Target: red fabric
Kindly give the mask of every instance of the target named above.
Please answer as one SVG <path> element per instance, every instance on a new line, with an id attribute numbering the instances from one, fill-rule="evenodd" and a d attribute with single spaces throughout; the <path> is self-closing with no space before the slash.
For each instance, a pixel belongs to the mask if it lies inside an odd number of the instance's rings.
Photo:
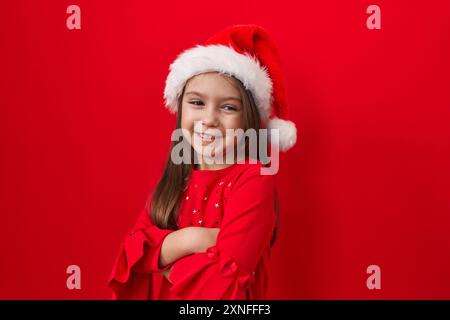
<path id="1" fill-rule="evenodd" d="M 205 45 L 221 44 L 228 46 L 232 46 L 234 50 L 242 54 L 248 54 L 255 57 L 262 65 L 266 67 L 273 84 L 272 94 L 273 98 L 273 104 L 271 107 L 271 116 L 276 116 L 282 119 L 288 119 L 288 108 L 286 98 L 284 79 L 279 52 L 273 40 L 267 31 L 262 26 L 258 25 L 244 24 L 246 25 L 232 25 L 222 30 L 211 37 L 205 42 Z"/>
<path id="2" fill-rule="evenodd" d="M 268 264 L 270 252 L 270 242 L 275 224 L 275 185 L 273 176 L 260 175 L 261 164 L 234 164 L 222 170 L 206 171 L 194 170 L 182 199 L 178 221 L 179 228 L 192 226 L 217 227 L 221 229 L 215 246 L 208 248 L 206 252 L 193 254 L 183 257 L 161 269 L 157 266 L 162 243 L 166 235 L 173 231 L 160 229 L 152 224 L 144 208 L 136 225 L 122 243 L 108 284 L 114 291 L 113 299 L 162 299 L 166 300 L 199 299 L 265 299 L 268 286 Z M 172 284 L 158 272 L 167 269 L 173 265 L 170 277 Z"/>

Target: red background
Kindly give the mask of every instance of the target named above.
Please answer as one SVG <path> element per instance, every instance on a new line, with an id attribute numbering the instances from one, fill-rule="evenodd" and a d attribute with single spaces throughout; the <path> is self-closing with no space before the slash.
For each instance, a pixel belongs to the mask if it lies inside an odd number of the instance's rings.
<path id="1" fill-rule="evenodd" d="M 448 1 L 245 1 L 239 0 L 215 1 L 61 1 L 3 0 L 0 9 L 0 130 L 1 142 L 0 175 L 0 298 L 45 299 L 109 299 L 112 293 L 106 285 L 120 241 L 132 224 L 161 173 L 175 120 L 164 108 L 162 94 L 168 67 L 178 53 L 202 41 L 218 30 L 235 23 L 256 23 L 266 27 L 278 45 L 284 67 L 291 118 L 299 128 L 299 141 L 295 148 L 283 155 L 277 180 L 280 196 L 280 222 L 279 237 L 272 254 L 269 299 L 373 299 L 450 298 L 450 41 L 450 5 Z M 367 30 L 365 9 L 373 3 L 381 7 L 381 30 Z M 81 266 L 81 290 L 67 290 L 66 285 L 66 267 L 72 264 Z M 367 290 L 365 269 L 372 264 L 381 266 L 381 290 Z M 66 9 L 71 3 L 81 6 L 81 30 L 67 30 Z"/>

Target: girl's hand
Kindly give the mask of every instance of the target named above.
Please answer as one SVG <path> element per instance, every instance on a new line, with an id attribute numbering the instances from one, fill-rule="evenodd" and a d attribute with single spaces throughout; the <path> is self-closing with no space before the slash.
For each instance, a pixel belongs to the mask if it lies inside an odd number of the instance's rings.
<path id="1" fill-rule="evenodd" d="M 172 284 L 171 280 L 169 279 L 170 275 L 171 270 L 172 272 L 173 264 L 170 268 L 164 271 L 159 272 L 161 276 L 162 275 L 164 277 Z"/>

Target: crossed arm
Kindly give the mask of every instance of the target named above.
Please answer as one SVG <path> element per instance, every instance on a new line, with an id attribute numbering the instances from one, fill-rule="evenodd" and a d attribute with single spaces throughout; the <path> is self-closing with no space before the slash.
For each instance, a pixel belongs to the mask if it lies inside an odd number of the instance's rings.
<path id="1" fill-rule="evenodd" d="M 219 228 L 191 227 L 187 227 L 175 231 L 167 235 L 164 240 L 161 249 L 159 259 L 159 267 L 162 268 L 182 257 L 195 253 L 205 252 L 210 247 L 216 244 L 217 237 L 220 230 Z M 170 274 L 172 267 L 159 273 L 166 278 L 170 282 Z"/>

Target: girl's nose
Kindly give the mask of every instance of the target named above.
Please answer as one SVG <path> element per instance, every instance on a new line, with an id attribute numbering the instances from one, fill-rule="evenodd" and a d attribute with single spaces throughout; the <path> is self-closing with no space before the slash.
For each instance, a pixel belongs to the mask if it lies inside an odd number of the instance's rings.
<path id="1" fill-rule="evenodd" d="M 205 126 L 214 127 L 218 125 L 218 119 L 215 108 L 206 108 L 205 112 L 202 119 L 202 124 Z"/>

